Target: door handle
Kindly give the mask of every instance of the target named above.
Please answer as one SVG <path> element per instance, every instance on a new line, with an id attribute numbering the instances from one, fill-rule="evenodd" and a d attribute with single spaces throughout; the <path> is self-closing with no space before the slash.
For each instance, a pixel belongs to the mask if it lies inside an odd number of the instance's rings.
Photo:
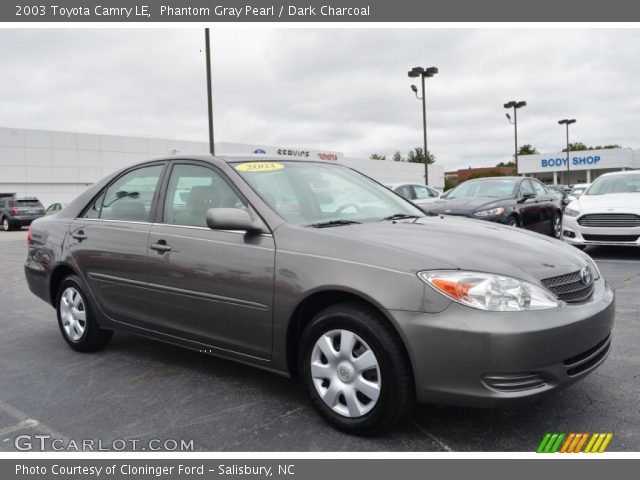
<path id="1" fill-rule="evenodd" d="M 71 235 L 73 238 L 81 241 L 87 238 L 87 236 L 81 229 L 80 231 L 74 232 Z"/>
<path id="2" fill-rule="evenodd" d="M 170 251 L 171 251 L 171 246 L 167 245 L 165 240 L 161 240 L 156 243 L 154 243 L 150 244 L 150 249 L 156 251 L 160 254 Z"/>

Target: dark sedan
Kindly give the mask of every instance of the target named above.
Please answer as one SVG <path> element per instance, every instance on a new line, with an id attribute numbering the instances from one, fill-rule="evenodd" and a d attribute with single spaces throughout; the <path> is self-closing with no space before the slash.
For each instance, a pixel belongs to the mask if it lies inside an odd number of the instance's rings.
<path id="1" fill-rule="evenodd" d="M 550 192 L 546 186 L 536 179 L 520 177 L 492 177 L 466 181 L 451 190 L 438 200 L 427 205 L 422 208 L 432 213 L 460 216 L 490 221 L 530 230 L 560 238 L 562 221 L 562 209 L 561 200 L 555 195 Z"/>
<path id="2" fill-rule="evenodd" d="M 218 355 L 286 375 L 298 376 L 318 412 L 334 426 L 352 433 L 369 434 L 390 429 L 409 413 L 413 401 L 470 405 L 504 405 L 545 395 L 585 377 L 602 363 L 609 352 L 614 316 L 614 293 L 590 257 L 563 242 L 514 228 L 444 216 L 427 216 L 413 204 L 360 173 L 335 163 L 262 157 L 171 157 L 131 166 L 98 182 L 59 213 L 36 220 L 30 228 L 25 273 L 31 291 L 56 308 L 59 330 L 72 349 L 85 352 L 104 348 L 115 330 L 124 330 L 193 349 L 204 355 Z M 77 358 L 73 373 L 80 383 L 91 375 L 91 364 Z M 95 382 L 96 395 L 109 395 L 99 382 Z"/>

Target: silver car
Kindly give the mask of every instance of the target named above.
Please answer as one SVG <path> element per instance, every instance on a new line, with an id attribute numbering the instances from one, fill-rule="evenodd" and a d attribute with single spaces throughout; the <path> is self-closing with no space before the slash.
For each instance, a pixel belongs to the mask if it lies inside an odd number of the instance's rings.
<path id="1" fill-rule="evenodd" d="M 187 347 L 204 356 L 220 356 L 300 379 L 318 412 L 333 425 L 348 432 L 367 435 L 390 429 L 409 414 L 413 402 L 502 406 L 543 396 L 582 379 L 602 363 L 609 352 L 614 318 L 614 294 L 588 255 L 555 239 L 493 223 L 453 217 L 428 216 L 410 202 L 358 172 L 335 163 L 277 158 L 174 156 L 133 165 L 98 182 L 59 213 L 36 220 L 30 228 L 25 272 L 30 290 L 55 308 L 60 332 L 70 348 L 83 352 L 98 350 L 109 342 L 114 331 L 123 330 Z"/>
<path id="2" fill-rule="evenodd" d="M 390 184 L 385 184 L 385 186 L 404 198 L 419 206 L 428 204 L 440 198 L 441 192 L 429 186 L 412 183 L 394 183 Z"/>

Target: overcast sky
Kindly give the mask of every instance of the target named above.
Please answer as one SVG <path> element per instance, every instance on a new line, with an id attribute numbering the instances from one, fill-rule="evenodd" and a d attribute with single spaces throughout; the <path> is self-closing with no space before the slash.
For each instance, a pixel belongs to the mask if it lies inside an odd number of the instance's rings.
<path id="1" fill-rule="evenodd" d="M 238 142 L 338 150 L 351 157 L 367 157 L 374 152 L 391 156 L 396 149 L 404 153 L 422 142 L 421 107 L 411 91 L 407 70 L 416 65 L 437 66 L 441 73 L 427 83 L 429 148 L 446 169 L 491 165 L 510 159 L 513 151 L 513 128 L 506 119 L 503 103 L 511 99 L 528 101 L 528 106 L 519 111 L 519 141 L 549 153 L 564 147 L 564 130 L 556 122 L 565 116 L 579 120 L 571 129 L 572 139 L 591 145 L 615 143 L 634 148 L 640 147 L 640 30 L 454 29 L 215 29 L 213 30 L 214 121 L 217 141 Z M 202 29 L 4 29 L 0 31 L 1 76 L 0 126 L 184 139 L 207 141 L 204 37 Z"/>

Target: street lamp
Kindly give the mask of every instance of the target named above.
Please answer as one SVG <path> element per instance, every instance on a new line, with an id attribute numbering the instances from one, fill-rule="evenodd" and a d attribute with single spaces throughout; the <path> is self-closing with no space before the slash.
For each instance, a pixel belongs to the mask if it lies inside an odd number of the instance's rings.
<path id="1" fill-rule="evenodd" d="M 515 142 L 514 156 L 516 171 L 516 175 L 519 172 L 518 167 L 518 151 L 517 128 L 517 109 L 518 109 L 527 105 L 526 101 L 510 101 L 504 104 L 504 108 L 509 109 L 513 108 L 513 122 L 508 112 L 506 115 L 507 119 L 514 125 L 514 144 Z"/>
<path id="2" fill-rule="evenodd" d="M 566 126 L 566 140 L 567 162 L 567 186 L 570 186 L 570 159 L 569 136 L 569 125 L 575 123 L 576 123 L 576 119 L 563 119 L 558 121 L 558 124 Z"/>
<path id="3" fill-rule="evenodd" d="M 418 90 L 415 85 L 411 85 L 411 89 L 415 94 L 418 99 L 422 101 L 423 121 L 423 149 L 425 164 L 424 166 L 425 170 L 425 184 L 428 185 L 428 166 L 427 133 L 425 86 L 425 79 L 433 77 L 434 75 L 438 73 L 438 68 L 434 67 L 422 68 L 424 67 L 413 67 L 408 73 L 409 78 L 421 78 L 422 90 L 422 97 L 418 96 Z"/>
<path id="4" fill-rule="evenodd" d="M 209 28 L 205 28 L 205 46 L 206 68 L 207 99 L 208 111 L 209 146 L 210 154 L 215 156 L 214 137 L 213 122 L 212 99 L 212 88 L 211 81 L 212 77 L 211 70 L 210 38 Z"/>

